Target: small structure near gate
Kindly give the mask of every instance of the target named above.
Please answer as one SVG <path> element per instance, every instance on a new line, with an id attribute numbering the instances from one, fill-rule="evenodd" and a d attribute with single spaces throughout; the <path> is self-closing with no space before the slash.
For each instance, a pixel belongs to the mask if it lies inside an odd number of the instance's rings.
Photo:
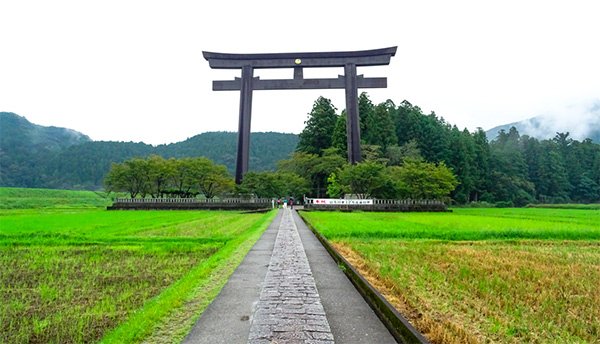
<path id="1" fill-rule="evenodd" d="M 107 210 L 249 210 L 262 210 L 273 209 L 272 200 L 264 198 L 254 198 L 246 199 L 240 198 L 218 199 L 173 198 L 116 198 L 111 206 L 107 207 Z"/>
<path id="2" fill-rule="evenodd" d="M 392 212 L 444 212 L 449 211 L 445 203 L 438 200 L 413 200 L 409 199 L 405 200 L 375 199 L 318 199 L 304 198 L 304 210 L 318 210 L 333 211 L 337 210 L 348 211 L 356 210 L 369 211 Z"/>

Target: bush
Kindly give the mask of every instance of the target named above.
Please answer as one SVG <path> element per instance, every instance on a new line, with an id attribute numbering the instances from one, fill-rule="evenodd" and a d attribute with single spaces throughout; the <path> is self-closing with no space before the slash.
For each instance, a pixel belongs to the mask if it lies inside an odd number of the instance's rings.
<path id="1" fill-rule="evenodd" d="M 464 205 L 464 207 L 469 208 L 492 208 L 496 207 L 496 204 L 484 201 L 480 201 L 478 202 L 471 202 Z"/>
<path id="2" fill-rule="evenodd" d="M 507 208 L 514 207 L 514 205 L 512 201 L 500 201 L 495 203 L 495 207 L 500 208 Z"/>

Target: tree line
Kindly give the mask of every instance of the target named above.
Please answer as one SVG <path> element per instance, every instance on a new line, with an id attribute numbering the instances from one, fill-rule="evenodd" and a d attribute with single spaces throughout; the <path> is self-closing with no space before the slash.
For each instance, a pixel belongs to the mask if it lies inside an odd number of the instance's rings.
<path id="1" fill-rule="evenodd" d="M 231 173 L 235 168 L 237 134 L 232 132 L 213 132 L 203 133 L 177 143 L 154 146 L 140 142 L 93 141 L 81 134 L 76 134 L 70 129 L 38 126 L 15 114 L 0 112 L 0 186 L 43 188 L 101 190 L 104 185 L 104 178 L 110 169 L 112 164 L 116 162 L 120 163 L 133 158 L 146 158 L 152 155 L 159 155 L 166 159 L 204 156 L 219 164 L 224 164 Z M 269 132 L 267 133 L 251 133 L 252 148 L 250 154 L 250 161 L 254 171 L 275 170 L 277 161 L 287 158 L 297 145 L 298 135 Z"/>
<path id="2" fill-rule="evenodd" d="M 497 138 L 489 142 L 484 131 L 480 128 L 473 132 L 459 129 L 434 113 L 424 114 L 420 108 L 406 101 L 396 105 L 390 100 L 374 105 L 365 92 L 359 96 L 359 105 L 363 162 L 353 165 L 347 164 L 346 117 L 345 111 L 339 113 L 329 99 L 320 96 L 314 103 L 299 139 L 296 150 L 288 159 L 279 160 L 275 171 L 250 172 L 245 175 L 241 185 L 234 186 L 233 179 L 224 166 L 215 164 L 206 158 L 192 159 L 163 159 L 155 156 L 147 159 L 134 159 L 114 165 L 106 179 L 107 189 L 124 191 L 129 186 L 132 197 L 149 195 L 159 197 L 167 195 L 180 197 L 201 194 L 208 198 L 226 195 L 254 195 L 260 197 L 342 197 L 346 194 L 353 194 L 358 197 L 428 199 L 441 199 L 460 204 L 475 202 L 493 203 L 500 206 L 522 206 L 529 203 L 600 202 L 600 146 L 588 139 L 581 141 L 571 139 L 568 133 L 558 133 L 553 139 L 542 140 L 520 135 L 515 128 L 500 132 Z M 144 182 L 117 177 L 131 172 L 141 169 Z M 152 171 L 161 164 L 167 165 L 160 172 Z M 204 186 L 208 179 L 212 188 Z"/>
<path id="3" fill-rule="evenodd" d="M 397 105 L 390 100 L 374 105 L 365 92 L 359 98 L 361 145 L 365 164 L 370 164 L 373 174 L 383 170 L 386 177 L 396 180 L 403 170 L 411 170 L 415 173 L 429 170 L 428 176 L 435 174 L 432 169 L 421 166 L 417 169 L 411 169 L 417 164 L 433 164 L 441 170 L 448 168 L 457 180 L 454 189 L 451 177 L 435 185 L 448 185 L 449 195 L 455 203 L 487 202 L 505 206 L 521 206 L 534 202 L 553 203 L 576 202 L 600 202 L 600 146 L 587 139 L 580 142 L 569 137 L 569 133 L 557 133 L 553 139 L 541 140 L 520 134 L 514 127 L 499 133 L 497 138 L 489 142 L 484 131 L 480 128 L 473 132 L 462 130 L 448 123 L 434 112 L 425 115 L 420 108 L 406 101 Z M 336 157 L 346 158 L 346 115 L 344 110 L 339 114 L 329 99 L 321 97 L 315 101 L 301 134 L 296 153 L 291 160 L 280 162 L 279 166 L 285 169 L 312 155 L 315 162 L 297 170 L 314 170 L 307 176 L 311 184 L 311 192 L 319 196 L 347 192 L 348 188 L 335 188 L 341 172 L 364 167 L 335 166 Z M 383 187 L 398 196 L 409 196 L 411 192 L 403 191 L 402 183 L 395 182 L 396 188 Z M 424 181 L 413 185 L 423 185 Z"/>
<path id="4" fill-rule="evenodd" d="M 225 166 L 216 164 L 204 157 L 197 158 L 165 159 L 157 155 L 146 158 L 134 158 L 121 163 L 114 163 L 105 178 L 105 187 L 108 192 L 114 191 L 127 192 L 131 198 L 142 197 L 140 198 L 150 197 L 155 198 L 172 197 L 189 198 L 201 194 L 208 198 L 212 198 L 216 196 L 225 194 L 233 190 L 234 183 Z"/>

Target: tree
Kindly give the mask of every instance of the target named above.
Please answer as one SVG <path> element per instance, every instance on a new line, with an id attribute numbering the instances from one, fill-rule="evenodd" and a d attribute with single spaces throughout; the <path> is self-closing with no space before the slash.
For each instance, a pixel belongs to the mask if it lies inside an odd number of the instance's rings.
<path id="1" fill-rule="evenodd" d="M 375 106 L 374 105 L 366 92 L 362 92 L 358 98 L 359 125 L 361 134 L 361 140 L 364 141 L 364 138 L 369 135 L 370 128 L 369 127 L 372 121 L 372 117 Z"/>
<path id="2" fill-rule="evenodd" d="M 191 173 L 198 190 L 207 198 L 210 199 L 216 196 L 233 190 L 234 183 L 233 179 L 229 174 L 226 167 L 223 165 L 217 165 L 207 158 L 195 158 L 192 162 L 193 164 Z"/>
<path id="3" fill-rule="evenodd" d="M 403 100 L 394 112 L 393 117 L 399 146 L 413 140 L 420 144 L 421 130 L 421 123 L 420 118 L 424 116 L 421 109 L 417 106 L 413 106 L 409 101 Z"/>
<path id="4" fill-rule="evenodd" d="M 376 106 L 370 115 L 366 120 L 366 129 L 364 135 L 361 136 L 367 144 L 380 146 L 385 153 L 388 146 L 397 144 L 398 140 L 395 131 L 395 126 L 392 117 L 392 112 L 394 111 L 395 107 L 394 103 L 390 100 L 387 101 Z"/>
<path id="5" fill-rule="evenodd" d="M 274 172 L 249 172 L 244 175 L 242 183 L 236 186 L 237 192 L 243 195 L 253 195 L 259 198 L 281 197 L 280 192 Z"/>
<path id="6" fill-rule="evenodd" d="M 448 139 L 451 149 L 448 150 L 447 158 L 443 161 L 450 167 L 457 178 L 459 183 L 457 187 L 452 194 L 452 198 L 459 203 L 465 203 L 470 201 L 470 196 L 475 186 L 475 173 L 474 169 L 475 151 L 475 144 L 473 138 L 467 130 L 461 131 L 455 126 L 453 126 Z"/>
<path id="7" fill-rule="evenodd" d="M 193 189 L 196 185 L 196 179 L 194 173 L 194 158 L 185 158 L 183 159 L 176 159 L 172 160 L 173 164 L 172 168 L 174 172 L 170 174 L 171 178 L 170 184 L 172 188 L 169 192 L 171 196 L 175 196 L 183 198 L 190 197 L 194 195 Z"/>
<path id="8" fill-rule="evenodd" d="M 289 172 L 248 172 L 245 176 L 241 184 L 237 186 L 238 192 L 244 195 L 255 195 L 260 198 L 294 197 L 296 199 L 301 199 L 310 189 L 307 181 L 296 174 Z"/>
<path id="9" fill-rule="evenodd" d="M 469 197 L 469 201 L 479 202 L 480 200 L 485 201 L 491 201 L 491 196 L 490 189 L 491 191 L 490 168 L 490 148 L 485 131 L 481 128 L 477 128 L 477 130 L 472 134 L 474 146 L 474 156 L 473 160 L 474 170 L 474 184 Z"/>
<path id="10" fill-rule="evenodd" d="M 315 154 L 309 154 L 301 152 L 294 153 L 290 159 L 280 161 L 278 164 L 278 171 L 285 172 L 292 172 L 304 178 L 309 182 L 311 189 L 308 194 L 315 197 L 324 197 L 327 190 L 327 179 L 330 174 L 345 164 L 346 160 L 342 156 L 340 151 L 334 148 L 324 150 L 321 157 Z"/>
<path id="11" fill-rule="evenodd" d="M 387 168 L 386 174 L 389 175 L 396 190 L 398 198 L 423 199 L 446 199 L 449 195 L 458 185 L 458 181 L 452 172 L 443 162 L 438 164 L 426 162 L 418 160 L 407 159 L 402 166 L 392 166 Z"/>
<path id="12" fill-rule="evenodd" d="M 173 161 L 168 161 L 161 157 L 157 155 L 151 155 L 147 160 L 148 169 L 149 187 L 149 192 L 153 198 L 162 198 L 165 194 L 169 179 L 172 177 L 173 171 Z"/>
<path id="13" fill-rule="evenodd" d="M 347 157 L 347 126 L 346 128 L 347 115 L 345 109 L 340 116 L 338 116 L 334 129 L 332 136 L 332 147 L 338 149 L 346 159 Z"/>
<path id="14" fill-rule="evenodd" d="M 339 197 L 345 194 L 351 194 L 355 195 L 359 198 L 367 198 L 376 197 L 385 198 L 390 196 L 389 180 L 384 173 L 385 165 L 383 164 L 371 161 L 366 161 L 354 165 L 346 164 L 341 168 L 331 174 L 328 179 L 328 194 L 332 197 Z"/>
<path id="15" fill-rule="evenodd" d="M 302 152 L 321 155 L 323 150 L 331 147 L 332 143 L 332 135 L 338 119 L 335 108 L 329 99 L 320 96 L 313 105 L 312 111 L 308 114 L 309 118 L 305 123 L 305 128 L 299 135 L 299 140 L 297 148 L 297 152 Z"/>
<path id="16" fill-rule="evenodd" d="M 423 160 L 417 142 L 414 140 L 412 140 L 400 146 L 396 145 L 389 146 L 386 151 L 385 156 L 388 160 L 388 165 L 393 166 L 398 166 L 402 164 L 405 159 L 419 160 Z"/>
<path id="17" fill-rule="evenodd" d="M 287 172 L 276 172 L 276 179 L 279 185 L 279 195 L 290 196 L 297 200 L 302 199 L 304 195 L 308 194 L 310 191 L 310 185 L 307 180 L 296 174 Z"/>
<path id="18" fill-rule="evenodd" d="M 515 127 L 510 127 L 508 134 L 503 130 L 500 131 L 497 138 L 490 143 L 490 147 L 491 159 L 490 163 L 491 169 L 490 179 L 494 184 L 492 191 L 494 201 L 499 202 L 499 201 L 518 206 L 524 206 L 534 200 L 535 188 L 534 184 L 529 180 L 528 173 L 528 167 L 523 152 L 520 135 Z"/>
<path id="19" fill-rule="evenodd" d="M 598 202 L 600 199 L 600 185 L 591 178 L 588 173 L 584 173 L 581 177 L 579 183 L 575 186 L 575 190 L 577 197 L 578 201 L 587 203 Z"/>
<path id="20" fill-rule="evenodd" d="M 118 164 L 113 164 L 105 179 L 105 184 L 106 188 L 109 192 L 114 191 L 128 192 L 131 198 L 136 198 L 139 194 L 143 199 L 150 191 L 150 184 L 148 164 L 144 159 L 136 158 Z"/>
<path id="21" fill-rule="evenodd" d="M 537 170 L 535 173 L 537 183 L 534 182 L 539 199 L 544 202 L 549 203 L 564 203 L 569 201 L 569 192 L 572 187 L 568 179 L 567 171 L 564 165 L 562 156 L 557 149 L 556 144 L 551 141 L 545 140 L 539 146 L 539 152 L 537 157 Z"/>

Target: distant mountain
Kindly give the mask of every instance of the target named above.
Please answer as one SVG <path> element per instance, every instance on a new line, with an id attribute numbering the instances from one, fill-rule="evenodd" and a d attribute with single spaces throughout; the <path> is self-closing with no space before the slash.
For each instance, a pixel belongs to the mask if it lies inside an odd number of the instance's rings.
<path id="1" fill-rule="evenodd" d="M 49 126 L 51 127 L 42 126 L 31 123 L 26 118 L 10 112 L 0 112 L 0 148 L 10 147 L 12 143 L 18 143 L 26 140 L 31 148 L 39 150 L 57 151 L 73 145 L 91 141 L 89 137 L 81 133 L 71 129 Z"/>
<path id="2" fill-rule="evenodd" d="M 554 137 L 557 132 L 569 132 L 571 137 L 581 141 L 588 138 L 597 143 L 600 143 L 600 101 L 597 101 L 590 105 L 574 109 L 566 109 L 556 113 L 537 116 L 532 118 L 495 127 L 485 132 L 488 140 L 492 140 L 496 138 L 500 130 L 508 131 L 511 127 L 515 127 L 521 135 L 526 135 L 540 139 L 550 139 Z"/>
<path id="3" fill-rule="evenodd" d="M 30 123 L 23 117 L 10 113 L 0 113 L 0 186 L 38 187 L 74 189 L 100 189 L 103 185 L 103 180 L 111 165 L 135 157 L 146 157 L 153 154 L 161 155 L 166 158 L 174 157 L 178 158 L 203 156 L 227 167 L 232 174 L 235 170 L 237 143 L 237 133 L 229 132 L 212 132 L 200 134 L 181 142 L 165 145 L 154 146 L 142 143 L 124 142 L 91 141 L 87 136 L 69 129 L 52 127 L 44 127 Z M 269 133 L 251 133 L 250 169 L 256 171 L 276 169 L 276 161 L 287 158 L 295 150 L 298 140 L 297 134 Z"/>
<path id="4" fill-rule="evenodd" d="M 64 128 L 40 126 L 29 122 L 26 118 L 10 112 L 0 112 L 0 185 L 8 185 L 32 187 L 38 185 L 44 177 L 35 171 L 45 165 L 47 161 L 63 150 L 71 146 L 91 141 L 89 137 L 76 131 Z"/>

